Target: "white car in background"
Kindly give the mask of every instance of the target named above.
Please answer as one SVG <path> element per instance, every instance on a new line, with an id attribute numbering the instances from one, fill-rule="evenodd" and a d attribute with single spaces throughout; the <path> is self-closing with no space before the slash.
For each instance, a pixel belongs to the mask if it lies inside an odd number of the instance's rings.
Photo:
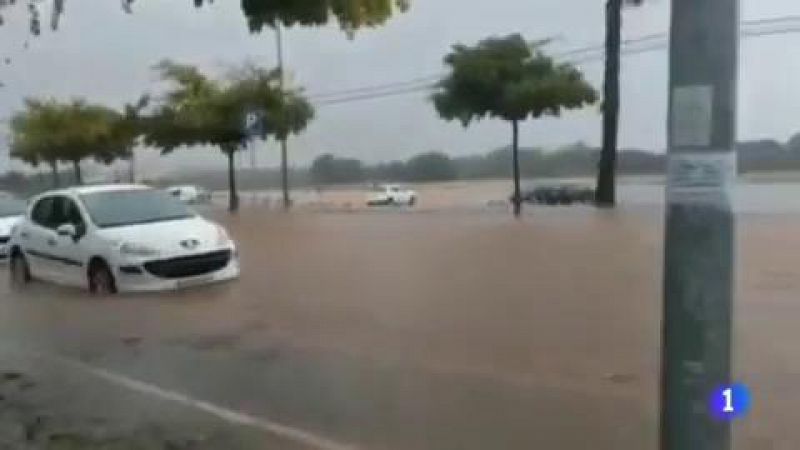
<path id="1" fill-rule="evenodd" d="M 168 187 L 166 190 L 170 195 L 187 204 L 191 204 L 210 203 L 212 198 L 211 192 L 200 187 L 189 185 L 177 186 Z"/>
<path id="2" fill-rule="evenodd" d="M 16 286 L 22 286 L 34 278 L 61 284 L 88 288 L 91 293 L 112 294 L 121 291 L 150 291 L 169 290 L 235 279 L 240 273 L 236 246 L 223 227 L 196 215 L 181 202 L 162 191 L 138 185 L 103 185 L 78 187 L 47 192 L 32 199 L 24 217 L 14 229 L 9 245 L 11 281 Z"/>
<path id="3" fill-rule="evenodd" d="M 368 206 L 401 205 L 415 206 L 417 200 L 417 192 L 398 185 L 380 185 L 373 189 L 368 196 L 367 201 Z"/>
<path id="4" fill-rule="evenodd" d="M 10 196 L 0 194 L 0 262 L 6 261 L 9 255 L 8 245 L 13 227 L 21 220 L 25 212 L 26 206 L 25 202 Z"/>

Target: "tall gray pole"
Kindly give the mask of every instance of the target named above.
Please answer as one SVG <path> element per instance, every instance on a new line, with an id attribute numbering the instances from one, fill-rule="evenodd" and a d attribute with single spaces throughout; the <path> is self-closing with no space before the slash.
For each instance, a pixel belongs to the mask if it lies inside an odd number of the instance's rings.
<path id="1" fill-rule="evenodd" d="M 288 170 L 288 134 L 287 137 L 280 140 L 281 150 L 281 174 L 283 198 L 283 206 L 285 210 L 289 210 L 291 203 L 289 193 Z M 280 22 L 276 26 L 276 38 L 279 74 L 279 85 L 281 93 L 285 100 L 284 86 L 285 84 L 285 77 L 283 57 L 282 32 Z"/>
<path id="2" fill-rule="evenodd" d="M 728 423 L 716 420 L 709 413 L 708 401 L 715 388 L 731 381 L 731 339 L 734 274 L 734 222 L 731 193 L 736 173 L 735 141 L 737 108 L 738 0 L 672 0 L 672 17 L 670 51 L 670 85 L 668 127 L 668 170 L 666 222 L 660 440 L 660 450 L 730 450 L 730 427 Z"/>
<path id="3" fill-rule="evenodd" d="M 136 183 L 136 155 L 135 153 L 136 147 L 135 144 L 131 150 L 129 165 L 129 180 L 131 184 Z"/>

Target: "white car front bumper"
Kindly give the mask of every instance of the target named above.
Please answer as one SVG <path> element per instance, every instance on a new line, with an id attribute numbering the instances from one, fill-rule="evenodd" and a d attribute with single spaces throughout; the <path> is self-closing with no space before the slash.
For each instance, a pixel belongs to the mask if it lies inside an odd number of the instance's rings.
<path id="1" fill-rule="evenodd" d="M 168 278 L 156 276 L 145 268 L 145 265 L 120 265 L 114 268 L 114 274 L 118 292 L 152 292 L 176 290 L 198 286 L 223 282 L 237 279 L 240 274 L 239 257 L 234 249 L 232 255 L 226 266 L 219 270 L 199 275 L 176 278 Z M 139 271 L 133 271 L 134 266 Z"/>

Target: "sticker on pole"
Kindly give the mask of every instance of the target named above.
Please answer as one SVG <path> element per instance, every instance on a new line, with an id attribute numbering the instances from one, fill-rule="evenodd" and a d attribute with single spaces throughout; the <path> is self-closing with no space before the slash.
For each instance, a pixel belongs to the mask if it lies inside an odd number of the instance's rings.
<path id="1" fill-rule="evenodd" d="M 724 152 L 694 153 L 673 153 L 668 155 L 667 180 L 667 203 L 704 203 L 723 204 L 731 201 L 731 193 L 736 175 L 736 153 L 729 151 Z"/>
<path id="2" fill-rule="evenodd" d="M 693 85 L 673 88 L 672 94 L 671 143 L 672 147 L 707 147 L 711 145 L 712 129 L 713 87 L 708 85 Z"/>

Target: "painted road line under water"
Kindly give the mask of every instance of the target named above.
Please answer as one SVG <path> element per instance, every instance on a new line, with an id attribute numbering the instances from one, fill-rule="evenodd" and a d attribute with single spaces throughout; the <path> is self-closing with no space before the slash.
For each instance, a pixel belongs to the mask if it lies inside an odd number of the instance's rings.
<path id="1" fill-rule="evenodd" d="M 356 446 L 348 444 L 343 444 L 311 432 L 263 418 L 254 416 L 227 408 L 202 400 L 196 399 L 182 393 L 162 388 L 156 385 L 138 380 L 64 356 L 42 353 L 37 351 L 13 349 L 3 345 L 3 350 L 8 352 L 53 362 L 83 372 L 112 384 L 140 394 L 146 395 L 189 407 L 216 417 L 230 424 L 254 428 L 286 440 L 320 450 L 358 450 Z"/>

